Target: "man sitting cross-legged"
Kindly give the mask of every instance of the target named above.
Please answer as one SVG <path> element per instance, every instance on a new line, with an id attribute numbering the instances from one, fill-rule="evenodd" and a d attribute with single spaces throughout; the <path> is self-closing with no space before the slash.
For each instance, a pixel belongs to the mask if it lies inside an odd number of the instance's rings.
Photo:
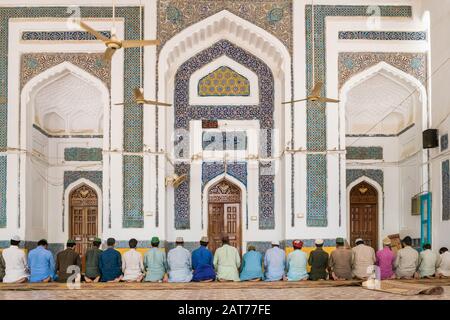
<path id="1" fill-rule="evenodd" d="M 108 248 L 104 251 L 102 253 L 99 258 L 99 267 L 101 275 L 101 282 L 119 282 L 122 278 L 122 273 L 121 269 L 122 265 L 122 261 L 120 253 L 114 249 L 115 242 L 115 238 L 107 238 L 107 244 Z"/>
<path id="2" fill-rule="evenodd" d="M 234 247 L 229 245 L 229 239 L 227 235 L 222 238 L 222 246 L 216 250 L 214 257 L 214 265 L 217 272 L 217 277 L 218 281 L 240 281 L 238 269 L 239 271 L 240 264 L 240 258 L 238 250 Z"/>
<path id="3" fill-rule="evenodd" d="M 144 276 L 144 268 L 142 255 L 138 252 L 136 250 L 137 245 L 138 241 L 133 238 L 129 240 L 129 244 L 130 250 L 126 252 L 123 256 L 122 263 L 122 270 L 124 274 L 123 280 L 127 282 L 141 282 Z"/>

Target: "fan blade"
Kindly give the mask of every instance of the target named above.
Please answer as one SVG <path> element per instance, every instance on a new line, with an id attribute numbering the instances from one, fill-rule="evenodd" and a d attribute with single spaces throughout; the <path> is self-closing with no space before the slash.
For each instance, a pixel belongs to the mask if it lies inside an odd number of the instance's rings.
<path id="1" fill-rule="evenodd" d="M 321 97 L 317 100 L 320 102 L 338 103 L 341 101 L 339 100 L 334 99 L 323 97 Z"/>
<path id="2" fill-rule="evenodd" d="M 311 96 L 320 96 L 320 92 L 323 86 L 323 82 L 317 82 L 314 86 L 311 92 Z"/>
<path id="3" fill-rule="evenodd" d="M 309 100 L 306 98 L 304 99 L 296 100 L 284 102 L 281 103 L 283 104 L 289 104 L 299 102 Z"/>
<path id="4" fill-rule="evenodd" d="M 125 102 L 123 103 L 119 103 L 113 104 L 117 106 L 124 105 L 130 105 L 135 103 Z"/>
<path id="5" fill-rule="evenodd" d="M 148 100 L 144 100 L 145 104 L 160 106 L 165 106 L 169 107 L 173 105 L 167 103 L 156 101 Z"/>
<path id="6" fill-rule="evenodd" d="M 123 40 L 121 44 L 123 48 L 130 48 L 147 46 L 152 45 L 158 45 L 160 44 L 160 40 Z"/>
<path id="7" fill-rule="evenodd" d="M 103 59 L 107 61 L 111 61 L 112 60 L 112 56 L 113 56 L 116 50 L 111 48 L 107 48 L 104 54 Z"/>
<path id="8" fill-rule="evenodd" d="M 141 88 L 136 88 L 133 90 L 134 94 L 135 100 L 145 100 L 144 96 L 140 89 Z"/>
<path id="9" fill-rule="evenodd" d="M 81 20 L 80 23 L 79 23 L 82 28 L 96 37 L 97 39 L 102 41 L 105 42 L 109 41 L 109 39 L 83 22 Z"/>

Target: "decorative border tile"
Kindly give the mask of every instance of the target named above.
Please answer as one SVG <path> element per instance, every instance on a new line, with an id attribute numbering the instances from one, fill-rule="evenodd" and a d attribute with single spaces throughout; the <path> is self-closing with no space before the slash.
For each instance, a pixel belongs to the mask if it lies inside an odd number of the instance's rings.
<path id="1" fill-rule="evenodd" d="M 125 155 L 124 158 L 123 179 L 124 191 L 127 190 L 127 193 L 124 195 L 126 202 L 123 203 L 127 210 L 124 207 L 123 224 L 123 228 L 144 228 L 143 203 L 143 179 L 142 175 L 136 175 L 137 172 L 143 173 L 143 164 L 142 157 L 136 156 Z"/>
<path id="2" fill-rule="evenodd" d="M 102 180 L 103 175 L 102 171 L 65 171 L 64 174 L 64 190 L 66 190 L 69 185 L 74 182 L 78 180 L 83 178 L 90 181 L 95 184 L 101 189 L 102 189 Z"/>
<path id="3" fill-rule="evenodd" d="M 101 148 L 82 148 L 75 147 L 71 148 L 65 148 L 64 151 L 64 160 L 67 161 L 102 161 L 102 157 L 103 157 Z"/>
<path id="4" fill-rule="evenodd" d="M 449 166 L 450 168 L 450 160 L 447 160 L 442 162 L 442 221 L 446 221 L 450 220 L 450 180 L 449 176 L 450 172 Z"/>
<path id="5" fill-rule="evenodd" d="M 380 186 L 384 187 L 384 174 L 383 170 L 379 169 L 347 169 L 346 172 L 346 185 L 347 187 L 353 182 L 360 178 L 365 176 L 377 182 Z"/>
<path id="6" fill-rule="evenodd" d="M 225 171 L 225 167 L 223 162 L 202 162 L 202 190 L 208 182 L 213 179 L 217 176 L 223 174 Z M 231 175 L 242 183 L 247 186 L 247 162 L 227 162 L 227 174 Z"/>
<path id="7" fill-rule="evenodd" d="M 103 61 L 103 53 L 56 53 L 52 52 L 50 53 L 26 53 L 21 55 L 21 81 L 20 79 L 21 89 L 29 81 L 36 76 L 49 69 L 64 62 L 69 62 L 89 73 L 103 82 L 110 88 L 111 82 L 111 64 Z"/>
<path id="8" fill-rule="evenodd" d="M 441 152 L 447 150 L 448 148 L 448 134 L 445 134 L 441 136 L 440 140 Z"/>
<path id="9" fill-rule="evenodd" d="M 350 146 L 346 148 L 346 159 L 349 160 L 382 160 L 383 158 L 383 147 L 378 146 L 360 147 L 350 147 Z"/>
<path id="10" fill-rule="evenodd" d="M 416 78 L 425 86 L 427 81 L 427 57 L 426 53 L 421 53 L 399 52 L 394 53 L 388 52 L 341 52 L 338 56 L 339 84 L 339 89 L 353 76 L 383 61 Z"/>
<path id="11" fill-rule="evenodd" d="M 23 31 L 21 38 L 24 41 L 72 41 L 76 40 L 81 41 L 85 41 L 89 40 L 91 41 L 98 40 L 94 36 L 87 32 L 83 31 Z M 111 31 L 99 31 L 104 37 L 111 38 Z"/>
<path id="12" fill-rule="evenodd" d="M 6 228 L 7 224 L 7 218 L 6 205 L 7 197 L 6 199 L 7 189 L 7 157 L 5 156 L 0 156 L 0 228 Z"/>
<path id="13" fill-rule="evenodd" d="M 415 32 L 393 31 L 340 31 L 338 34 L 339 39 L 344 40 L 392 40 L 419 41 L 423 40 L 423 41 L 427 40 L 427 32 Z"/>
<path id="14" fill-rule="evenodd" d="M 314 55 L 316 64 L 315 73 L 315 80 L 326 82 L 326 25 L 325 21 L 327 16 L 371 16 L 372 13 L 368 6 L 364 6 L 338 5 L 334 6 L 326 5 L 318 5 L 314 6 L 314 26 L 315 52 L 312 52 L 312 5 L 305 5 L 305 11 L 306 61 L 306 77 L 307 89 L 306 93 L 308 94 L 314 85 L 312 79 L 312 64 Z M 307 226 L 327 226 L 327 162 L 326 155 L 315 154 L 307 156 Z M 307 149 L 311 151 L 325 151 L 327 147 L 326 142 L 327 138 L 326 123 L 326 112 L 325 103 L 311 102 L 307 102 Z M 380 16 L 397 17 L 412 17 L 412 6 L 379 6 L 380 10 Z M 326 85 L 324 85 L 321 94 L 326 96 Z"/>
<path id="15" fill-rule="evenodd" d="M 158 0 L 158 37 L 161 41 L 160 49 L 172 37 L 186 28 L 200 21 L 221 11 L 226 10 L 262 28 L 281 40 L 291 53 L 292 51 L 292 28 L 293 23 L 292 0 L 223 0 L 219 1 L 201 0 L 189 1 L 191 0 Z"/>

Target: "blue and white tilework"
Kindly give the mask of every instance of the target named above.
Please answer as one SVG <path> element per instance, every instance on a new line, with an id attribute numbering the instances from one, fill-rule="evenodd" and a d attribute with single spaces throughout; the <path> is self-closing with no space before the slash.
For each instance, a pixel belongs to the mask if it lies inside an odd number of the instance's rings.
<path id="1" fill-rule="evenodd" d="M 450 160 L 447 160 L 442 162 L 442 221 L 446 221 L 450 220 L 450 180 L 449 176 L 450 172 L 449 168 L 450 166 Z"/>
<path id="2" fill-rule="evenodd" d="M 338 35 L 339 39 L 344 40 L 400 40 L 419 41 L 423 41 L 427 40 L 427 32 L 416 32 L 394 31 L 340 31 Z"/>
<path id="3" fill-rule="evenodd" d="M 6 176 L 7 178 L 7 157 L 5 156 L 0 156 L 0 178 L 1 176 L 0 183 L 0 228 L 5 228 L 7 225 L 6 202 L 7 184 Z"/>
<path id="4" fill-rule="evenodd" d="M 381 186 L 383 187 L 384 183 L 384 175 L 383 170 L 379 169 L 347 169 L 346 172 L 346 183 L 347 187 L 353 182 L 362 177 L 367 177 L 375 181 Z"/>
<path id="5" fill-rule="evenodd" d="M 444 151 L 446 151 L 448 148 L 448 133 L 444 134 L 443 134 L 440 139 L 440 146 L 441 152 Z"/>
<path id="6" fill-rule="evenodd" d="M 67 41 L 65 40 L 71 41 L 78 40 L 82 41 L 91 40 L 89 41 L 98 40 L 94 36 L 87 32 L 81 31 L 23 31 L 22 34 L 22 40 L 27 41 Z M 110 31 L 99 31 L 102 35 L 109 38 L 111 35 Z"/>

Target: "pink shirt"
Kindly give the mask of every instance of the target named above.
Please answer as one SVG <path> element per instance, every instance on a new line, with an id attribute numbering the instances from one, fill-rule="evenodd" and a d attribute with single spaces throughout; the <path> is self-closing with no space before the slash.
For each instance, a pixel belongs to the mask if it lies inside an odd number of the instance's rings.
<path id="1" fill-rule="evenodd" d="M 382 280 L 387 279 L 389 279 L 394 273 L 393 268 L 395 260 L 395 255 L 393 251 L 388 247 L 384 247 L 383 249 L 378 251 L 376 254 L 376 263 L 380 268 L 381 278 Z"/>

